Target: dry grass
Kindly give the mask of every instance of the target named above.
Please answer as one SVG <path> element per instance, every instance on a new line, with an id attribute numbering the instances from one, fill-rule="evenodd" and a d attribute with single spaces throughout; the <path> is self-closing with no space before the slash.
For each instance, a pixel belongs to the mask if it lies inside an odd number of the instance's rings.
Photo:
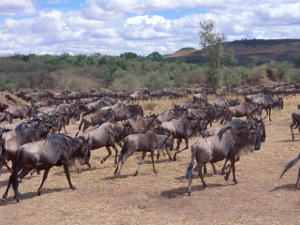
<path id="1" fill-rule="evenodd" d="M 251 154 L 243 155 L 237 166 L 238 185 L 232 185 L 231 181 L 225 182 L 222 176 L 207 177 L 208 189 L 202 190 L 199 179 L 194 179 L 192 196 L 188 198 L 185 194 L 186 181 L 183 177 L 190 157 L 188 151 L 180 155 L 177 162 L 170 162 L 163 160 L 156 164 L 160 174 L 154 175 L 150 164 L 143 165 L 141 173 L 137 178 L 132 176 L 136 168 L 136 156 L 131 157 L 122 171 L 123 177 L 116 179 L 112 177 L 114 168 L 112 158 L 102 166 L 99 159 L 104 156 L 105 152 L 100 150 L 93 153 L 92 170 L 86 170 L 79 174 L 72 172 L 73 183 L 78 187 L 76 191 L 69 190 L 61 167 L 50 172 L 49 178 L 45 185 L 44 195 L 36 196 L 35 192 L 42 177 L 36 176 L 24 180 L 20 187 L 23 199 L 18 205 L 11 201 L 0 205 L 0 224 L 7 225 L 71 225 L 76 224 L 81 225 L 102 224 L 119 225 L 176 224 L 180 225 L 219 224 L 245 224 L 249 225 L 282 224 L 287 225 L 300 223 L 300 207 L 299 192 L 294 185 L 296 177 L 297 167 L 290 171 L 283 179 L 279 181 L 279 175 L 286 162 L 298 154 L 299 148 L 300 134 L 295 137 L 299 140 L 292 143 L 289 131 L 290 113 L 295 109 L 300 97 L 288 97 L 284 111 L 275 111 L 273 115 L 273 122 L 266 122 L 267 130 L 267 140 L 261 151 Z M 158 105 L 155 110 L 162 111 L 179 101 L 155 101 Z M 0 179 L 0 193 L 3 193 L 8 174 L 1 174 Z"/>

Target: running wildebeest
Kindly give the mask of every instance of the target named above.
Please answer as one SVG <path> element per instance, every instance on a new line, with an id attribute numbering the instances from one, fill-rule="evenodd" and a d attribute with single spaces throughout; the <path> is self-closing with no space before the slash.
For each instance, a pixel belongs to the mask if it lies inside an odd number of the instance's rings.
<path id="1" fill-rule="evenodd" d="M 118 160 L 117 166 L 114 172 L 115 176 L 119 176 L 121 172 L 121 170 L 125 162 L 129 156 L 136 152 L 142 152 L 142 156 L 141 160 L 138 164 L 138 167 L 136 171 L 135 175 L 138 175 L 139 169 L 141 164 L 143 164 L 143 161 L 147 152 L 151 152 L 151 157 L 153 169 L 153 173 L 157 173 L 155 166 L 154 158 L 154 154 L 155 150 L 161 150 L 166 149 L 167 152 L 170 159 L 171 159 L 168 146 L 169 144 L 168 139 L 170 139 L 172 135 L 159 135 L 153 132 L 153 131 L 149 131 L 145 133 L 136 134 L 132 134 L 126 137 L 125 137 L 123 146 L 120 154 Z"/>
<path id="2" fill-rule="evenodd" d="M 123 138 L 131 133 L 131 126 L 127 123 L 129 122 L 117 122 L 115 123 L 108 122 L 104 123 L 99 127 L 92 130 L 82 135 L 87 141 L 88 142 L 88 146 L 90 151 L 98 149 L 105 146 L 108 153 L 108 155 L 104 157 L 101 161 L 101 164 L 105 162 L 111 155 L 112 154 L 110 146 L 111 147 L 115 150 L 115 165 L 117 162 L 118 150 L 116 146 Z"/>
<path id="3" fill-rule="evenodd" d="M 52 121 L 50 121 L 38 118 L 34 118 L 30 120 L 20 123 L 15 129 L 10 131 L 10 132 L 5 133 L 3 137 L 5 141 L 6 156 L 6 160 L 9 161 L 14 160 L 16 156 L 16 153 L 19 147 L 20 146 L 24 144 L 36 141 L 38 141 L 47 137 L 53 126 L 52 125 Z"/>
<path id="4" fill-rule="evenodd" d="M 200 119 L 195 119 L 191 118 L 185 114 L 178 119 L 174 119 L 170 121 L 164 122 L 161 125 L 161 129 L 165 130 L 168 133 L 172 134 L 172 135 L 176 140 L 177 138 L 177 145 L 175 149 L 176 150 L 173 158 L 175 162 L 176 160 L 177 154 L 189 148 L 189 140 L 188 140 L 191 136 L 197 132 L 201 133 L 201 132 L 207 128 L 208 122 Z M 180 150 L 180 145 L 182 141 L 183 139 L 185 142 L 185 146 L 184 148 Z"/>
<path id="5" fill-rule="evenodd" d="M 71 181 L 69 169 L 69 165 L 71 160 L 77 158 L 83 160 L 82 163 L 88 163 L 90 155 L 85 138 L 74 138 L 61 134 L 49 134 L 47 139 L 22 145 L 18 150 L 16 158 L 13 162 L 12 173 L 9 179 L 6 191 L 3 195 L 3 199 L 6 199 L 11 185 L 13 186 L 15 196 L 14 197 L 18 203 L 20 198 L 18 188 L 19 184 L 19 180 L 23 178 L 31 171 L 35 169 L 39 171 L 44 170 L 44 174 L 40 185 L 36 194 L 40 195 L 44 183 L 47 178 L 48 174 L 50 170 L 53 166 L 63 166 L 66 177 L 70 188 L 75 189 Z"/>
<path id="6" fill-rule="evenodd" d="M 261 142 L 265 142 L 265 131 L 264 124 L 262 120 L 248 120 L 246 121 L 238 119 L 234 119 L 224 127 L 215 135 L 207 138 L 203 138 L 199 139 L 196 143 L 192 145 L 191 150 L 191 161 L 188 167 L 186 175 L 188 179 L 188 194 L 191 195 L 192 173 L 196 161 L 198 168 L 199 176 L 202 182 L 204 189 L 207 185 L 204 180 L 203 169 L 206 163 L 214 163 L 225 159 L 226 161 L 229 160 L 231 164 L 230 169 L 225 176 L 225 180 L 227 180 L 230 173 L 232 170 L 233 179 L 234 183 L 237 183 L 235 171 L 235 164 L 237 157 L 241 151 L 250 147 L 254 145 L 254 150 L 259 150 L 261 147 Z"/>

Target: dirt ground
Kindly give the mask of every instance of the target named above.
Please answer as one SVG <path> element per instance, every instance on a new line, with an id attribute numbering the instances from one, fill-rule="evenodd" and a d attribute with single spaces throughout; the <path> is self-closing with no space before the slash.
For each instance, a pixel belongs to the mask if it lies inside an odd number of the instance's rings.
<path id="1" fill-rule="evenodd" d="M 0 225 L 89 225 L 96 224 L 125 225 L 176 224 L 180 225 L 219 224 L 246 224 L 251 225 L 270 224 L 274 225 L 279 224 L 285 225 L 300 224 L 300 191 L 295 189 L 297 167 L 293 168 L 281 181 L 279 176 L 285 164 L 299 153 L 300 135 L 296 135 L 296 141 L 292 143 L 289 130 L 290 115 L 300 101 L 300 97 L 287 97 L 286 108 L 282 111 L 275 111 L 273 115 L 273 122 L 266 122 L 267 130 L 267 139 L 261 151 L 242 155 L 241 159 L 237 166 L 238 185 L 233 185 L 232 181 L 225 182 L 222 176 L 207 177 L 208 188 L 203 190 L 199 178 L 194 179 L 192 196 L 188 197 L 185 193 L 187 183 L 183 176 L 185 172 L 190 156 L 189 150 L 179 156 L 177 161 L 172 163 L 163 158 L 157 165 L 159 171 L 158 175 L 153 175 L 151 164 L 147 164 L 142 167 L 140 175 L 136 177 L 132 176 L 136 168 L 136 156 L 131 157 L 124 167 L 121 178 L 113 179 L 113 172 L 114 168 L 112 159 L 101 165 L 100 158 L 104 156 L 105 151 L 100 150 L 93 152 L 92 169 L 80 173 L 72 172 L 72 180 L 78 190 L 71 191 L 68 187 L 62 168 L 53 169 L 50 173 L 42 196 L 36 196 L 35 192 L 42 177 L 35 175 L 25 180 L 19 185 L 22 196 L 21 202 L 17 205 L 11 198 L 6 202 L 0 202 Z M 0 193 L 2 194 L 6 185 L 8 173 L 0 175 Z M 217 168 L 221 168 L 221 162 Z"/>

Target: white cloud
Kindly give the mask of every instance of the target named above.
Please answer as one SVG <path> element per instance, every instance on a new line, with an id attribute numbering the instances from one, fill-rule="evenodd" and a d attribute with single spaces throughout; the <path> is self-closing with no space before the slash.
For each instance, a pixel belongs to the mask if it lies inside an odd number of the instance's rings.
<path id="1" fill-rule="evenodd" d="M 219 31 L 224 32 L 228 40 L 247 38 L 300 38 L 300 3 L 295 0 L 268 0 L 264 1 L 252 0 L 213 0 L 209 1 L 205 0 L 142 0 L 88 0 L 85 6 L 81 10 L 64 12 L 56 10 L 46 11 L 41 10 L 26 17 L 7 17 L 0 27 L 0 54 L 15 52 L 24 53 L 32 52 L 37 53 L 60 53 L 64 52 L 81 53 L 87 53 L 100 52 L 104 54 L 118 54 L 125 51 L 132 51 L 142 54 L 147 54 L 153 51 L 160 51 L 164 53 L 169 53 L 186 46 L 198 47 L 198 37 L 199 21 L 206 19 L 211 19 L 215 20 Z M 0 0 L 0 12 L 13 15 L 20 15 L 34 10 L 34 6 L 31 1 Z M 188 10 L 180 17 L 171 19 L 163 16 L 165 11 L 176 13 L 177 10 L 192 9 L 197 8 L 204 9 L 202 13 L 190 13 L 194 10 Z M 51 0 L 57 4 L 61 1 Z"/>
<path id="2" fill-rule="evenodd" d="M 33 3 L 32 0 L 1 0 L 0 3 L 0 15 L 7 15 L 26 14 L 31 14 L 35 12 L 35 8 Z"/>

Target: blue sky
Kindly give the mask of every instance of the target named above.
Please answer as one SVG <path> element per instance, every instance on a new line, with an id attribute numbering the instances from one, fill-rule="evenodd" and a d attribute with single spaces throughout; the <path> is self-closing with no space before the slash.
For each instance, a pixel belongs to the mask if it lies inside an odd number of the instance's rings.
<path id="1" fill-rule="evenodd" d="M 300 0 L 294 0 L 205 0 L 0 0 L 0 54 L 31 53 L 42 54 L 46 53 L 57 54 L 67 52 L 75 54 L 86 53 L 119 54 L 126 51 L 132 51 L 144 55 L 156 51 L 164 53 L 171 53 L 183 47 L 189 46 L 198 48 L 198 42 L 199 22 L 206 19 L 215 20 L 218 31 L 224 33 L 227 40 L 235 40 L 245 38 L 300 38 Z"/>

